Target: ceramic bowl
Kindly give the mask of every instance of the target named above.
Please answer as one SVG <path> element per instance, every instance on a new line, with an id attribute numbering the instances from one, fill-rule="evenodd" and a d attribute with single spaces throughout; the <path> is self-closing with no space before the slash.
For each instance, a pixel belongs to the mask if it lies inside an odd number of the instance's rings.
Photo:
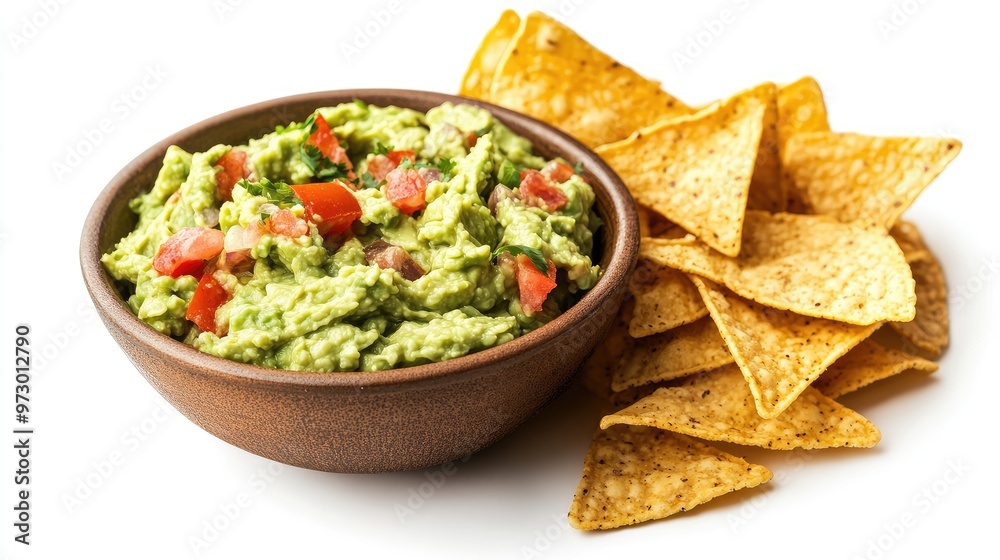
<path id="1" fill-rule="evenodd" d="M 439 93 L 403 90 L 356 89 L 311 93 L 267 101 L 221 114 L 174 134 L 142 153 L 112 179 L 93 205 L 83 228 L 80 251 L 83 277 L 98 312 L 113 338 L 151 385 L 191 421 L 226 442 L 266 458 L 310 469 L 338 472 L 378 472 L 417 469 L 463 457 L 498 441 L 560 394 L 604 335 L 623 299 L 638 250 L 638 224 L 633 201 L 623 183 L 599 157 L 571 137 L 537 120 L 487 103 Z M 483 105 L 514 132 L 531 140 L 537 154 L 583 163 L 597 196 L 597 211 L 604 222 L 594 247 L 604 272 L 598 283 L 567 311 L 544 327 L 497 347 L 439 363 L 374 372 L 328 373 L 296 372 L 257 367 L 208 355 L 152 329 L 132 314 L 99 258 L 135 226 L 136 219 L 126 202 L 152 186 L 167 146 L 175 144 L 192 153 L 220 143 L 236 145 L 273 130 L 276 125 L 305 119 L 316 108 L 358 99 L 379 106 L 394 105 L 425 111 L 446 101 Z"/>

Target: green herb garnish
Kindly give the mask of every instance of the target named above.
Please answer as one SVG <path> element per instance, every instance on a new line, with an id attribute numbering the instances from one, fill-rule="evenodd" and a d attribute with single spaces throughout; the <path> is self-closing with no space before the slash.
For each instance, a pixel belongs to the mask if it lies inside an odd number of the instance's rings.
<path id="1" fill-rule="evenodd" d="M 446 182 L 452 178 L 452 172 L 457 164 L 454 160 L 447 158 L 439 158 L 434 165 L 441 171 L 442 176 L 441 180 Z"/>
<path id="2" fill-rule="evenodd" d="M 580 161 L 579 161 L 574 165 L 573 170 L 574 174 L 582 176 L 585 171 L 584 166 L 584 164 Z"/>
<path id="3" fill-rule="evenodd" d="M 357 106 L 365 110 L 369 110 L 368 104 L 364 101 L 360 99 L 355 98 L 353 101 Z"/>
<path id="4" fill-rule="evenodd" d="M 364 172 L 360 177 L 362 184 L 363 188 L 371 188 L 378 189 L 387 182 L 385 180 L 379 181 L 375 179 L 373 175 L 368 172 Z"/>
<path id="5" fill-rule="evenodd" d="M 520 183 L 520 173 L 515 165 L 510 161 L 505 159 L 499 167 L 497 175 L 499 182 L 510 188 L 517 188 Z"/>
<path id="6" fill-rule="evenodd" d="M 548 265 L 544 256 L 540 250 L 531 247 L 520 245 L 503 245 L 494 250 L 491 256 L 491 263 L 496 264 L 499 255 L 505 252 L 509 252 L 513 257 L 522 254 L 527 255 L 537 269 L 544 274 L 548 275 Z"/>
<path id="7" fill-rule="evenodd" d="M 300 158 L 310 170 L 315 178 L 328 182 L 337 179 L 348 178 L 348 173 L 346 163 L 335 163 L 327 157 L 322 154 L 318 147 L 310 144 L 304 144 L 300 150 Z"/>
<path id="8" fill-rule="evenodd" d="M 376 155 L 387 155 L 389 151 L 393 150 L 393 147 L 384 145 L 379 141 L 376 141 L 376 145 L 373 153 Z"/>
<path id="9" fill-rule="evenodd" d="M 294 192 L 290 186 L 283 182 L 273 183 L 265 178 L 252 183 L 245 179 L 241 179 L 237 184 L 247 190 L 248 193 L 254 196 L 263 196 L 276 205 L 288 207 L 298 204 L 303 204 L 301 200 L 297 198 Z M 262 219 L 267 213 L 262 213 Z"/>

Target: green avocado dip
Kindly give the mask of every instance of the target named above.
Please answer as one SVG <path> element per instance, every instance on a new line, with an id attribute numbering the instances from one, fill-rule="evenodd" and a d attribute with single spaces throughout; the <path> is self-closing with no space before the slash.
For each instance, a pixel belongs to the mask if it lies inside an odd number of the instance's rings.
<path id="1" fill-rule="evenodd" d="M 602 271 L 592 261 L 593 238 L 601 222 L 593 209 L 595 194 L 578 169 L 533 155 L 531 143 L 511 131 L 483 108 L 447 103 L 423 113 L 405 108 L 372 106 L 360 101 L 317 109 L 305 122 L 290 124 L 240 146 L 218 145 L 194 155 L 174 145 L 168 148 L 152 189 L 129 202 L 138 225 L 101 258 L 108 273 L 127 287 L 127 303 L 137 317 L 159 331 L 215 356 L 267 367 L 324 372 L 386 369 L 441 361 L 502 344 L 543 325 L 563 312 L 599 279 Z"/>

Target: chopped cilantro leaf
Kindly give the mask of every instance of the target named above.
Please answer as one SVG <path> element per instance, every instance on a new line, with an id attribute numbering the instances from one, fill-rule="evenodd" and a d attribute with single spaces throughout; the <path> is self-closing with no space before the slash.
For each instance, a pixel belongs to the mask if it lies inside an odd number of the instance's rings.
<path id="1" fill-rule="evenodd" d="M 451 179 L 453 171 L 457 164 L 455 161 L 448 158 L 439 158 L 436 163 L 436 167 L 441 171 L 442 177 L 441 181 L 447 181 Z"/>
<path id="2" fill-rule="evenodd" d="M 318 147 L 310 144 L 306 144 L 301 147 L 300 153 L 300 157 L 303 162 L 310 170 L 315 178 L 323 180 L 328 182 L 337 179 L 348 178 L 348 172 L 346 163 L 335 163 L 321 153 Z"/>
<path id="3" fill-rule="evenodd" d="M 574 165 L 573 170 L 574 174 L 578 175 L 582 175 L 585 171 L 584 167 L 583 162 L 579 161 Z"/>
<path id="4" fill-rule="evenodd" d="M 520 174 L 516 166 L 510 161 L 505 159 L 499 167 L 497 175 L 499 182 L 510 188 L 515 188 L 519 186 L 520 182 Z"/>
<path id="5" fill-rule="evenodd" d="M 496 264 L 498 256 L 505 252 L 509 252 L 513 257 L 522 254 L 527 255 L 537 269 L 544 274 L 548 275 L 548 265 L 544 256 L 540 250 L 531 247 L 520 245 L 503 245 L 494 250 L 491 256 L 491 263 Z"/>
<path id="6" fill-rule="evenodd" d="M 360 99 L 355 98 L 353 101 L 357 106 L 365 110 L 368 110 L 368 104 L 364 101 Z"/>
<path id="7" fill-rule="evenodd" d="M 377 155 L 387 155 L 389 151 L 393 150 L 393 147 L 384 145 L 379 141 L 376 141 L 376 145 L 373 153 Z"/>
<path id="8" fill-rule="evenodd" d="M 368 172 L 366 172 L 361 175 L 361 180 L 363 188 L 372 188 L 377 189 L 381 187 L 386 182 L 376 180 L 372 174 Z"/>
<path id="9" fill-rule="evenodd" d="M 296 204 L 302 204 L 301 200 L 297 198 L 290 186 L 283 182 L 273 183 L 267 179 L 263 179 L 258 182 L 250 182 L 246 179 L 242 179 L 236 184 L 247 190 L 248 193 L 254 196 L 262 196 L 266 198 L 271 202 L 281 206 L 292 206 Z"/>

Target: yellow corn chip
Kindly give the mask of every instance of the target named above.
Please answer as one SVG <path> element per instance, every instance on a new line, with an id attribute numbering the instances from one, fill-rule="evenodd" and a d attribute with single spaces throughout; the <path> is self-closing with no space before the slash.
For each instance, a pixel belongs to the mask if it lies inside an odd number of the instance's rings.
<path id="1" fill-rule="evenodd" d="M 796 134 L 789 139 L 782 154 L 783 175 L 789 183 L 785 189 L 801 194 L 807 209 L 814 213 L 830 215 L 846 222 L 860 220 L 890 228 L 915 199 L 960 151 L 962 145 L 958 140 L 945 138 L 897 138 L 869 136 L 851 133 L 810 132 Z"/>
<path id="2" fill-rule="evenodd" d="M 747 208 L 772 212 L 780 212 L 786 210 L 787 198 L 785 192 L 785 184 L 781 179 L 780 166 L 779 143 L 777 131 L 778 117 L 777 90 L 773 84 L 767 83 L 762 86 L 765 91 L 765 110 L 762 123 L 762 132 L 748 196 Z"/>
<path id="3" fill-rule="evenodd" d="M 589 391 L 595 395 L 606 400 L 610 400 L 612 396 L 611 379 L 624 355 L 631 350 L 634 344 L 634 339 L 628 335 L 628 327 L 633 311 L 634 303 L 628 299 L 623 305 L 604 339 L 595 349 L 582 366 L 580 377 L 581 384 Z"/>
<path id="4" fill-rule="evenodd" d="M 729 365 L 719 369 L 693 376 L 677 387 L 663 388 L 623 410 L 603 418 L 600 426 L 605 429 L 616 424 L 650 426 L 705 439 L 777 449 L 844 447 L 871 447 L 879 441 L 881 436 L 877 428 L 861 415 L 826 397 L 810 386 L 776 419 L 763 419 L 758 415 L 747 383 L 736 365 Z"/>
<path id="5" fill-rule="evenodd" d="M 910 321 L 915 312 L 914 282 L 902 252 L 887 232 L 839 222 L 831 217 L 782 213 L 774 215 L 758 211 L 747 211 L 742 252 L 735 259 L 719 254 L 703 243 L 687 243 L 673 240 L 647 239 L 640 249 L 640 257 L 721 283 L 740 296 L 777 309 L 785 309 L 804 315 L 863 325 L 884 321 Z"/>
<path id="6" fill-rule="evenodd" d="M 540 12 L 533 12 L 525 18 L 502 59 L 492 80 L 489 101 L 522 112 L 561 128 L 591 147 L 623 139 L 637 129 L 657 121 L 691 113 L 690 108 L 662 90 L 657 82 L 644 78 L 591 45 L 570 29 Z"/>
<path id="7" fill-rule="evenodd" d="M 826 131 L 830 130 L 827 118 L 827 112 L 822 92 L 817 82 L 811 77 L 806 76 L 792 83 L 779 87 L 777 94 L 777 109 L 778 113 L 777 140 L 780 154 L 784 152 L 788 139 L 795 134 L 805 132 Z M 787 211 L 805 214 L 808 210 L 802 195 L 789 180 L 781 180 L 787 199 Z"/>
<path id="8" fill-rule="evenodd" d="M 733 357 L 710 317 L 705 317 L 694 322 L 662 333 L 637 339 L 630 351 L 625 354 L 619 366 L 612 375 L 612 390 L 617 391 L 656 382 L 672 380 L 691 374 L 716 368 L 733 362 Z"/>
<path id="9" fill-rule="evenodd" d="M 677 239 L 686 237 L 689 234 L 679 226 L 671 222 L 656 212 L 641 205 L 636 205 L 639 221 L 640 237 L 653 237 L 669 239 Z"/>
<path id="10" fill-rule="evenodd" d="M 893 227 L 890 232 L 903 252 L 908 263 L 912 263 L 916 261 L 928 259 L 932 257 L 928 248 L 924 242 L 920 233 L 916 225 L 906 221 L 900 220 Z"/>
<path id="11" fill-rule="evenodd" d="M 760 141 L 768 95 L 773 94 L 773 84 L 764 84 L 690 116 L 663 122 L 641 130 L 623 141 L 598 147 L 597 151 L 621 177 L 637 201 L 663 215 L 723 254 L 734 256 L 739 253 L 747 196 Z"/>
<path id="12" fill-rule="evenodd" d="M 765 467 L 753 464 L 690 438 L 654 429 L 618 426 L 596 433 L 585 460 L 582 477 L 569 512 L 569 525 L 582 530 L 609 529 L 662 518 L 691 509 L 714 498 L 740 489 L 753 487 L 770 480 L 772 473 Z"/>
<path id="13" fill-rule="evenodd" d="M 765 418 L 776 418 L 816 379 L 835 361 L 877 329 L 878 324 L 862 326 L 800 315 L 793 312 L 769 308 L 757 303 L 743 299 L 715 283 L 692 275 L 692 280 L 699 290 L 710 313 L 750 388 L 759 415 Z"/>
<path id="14" fill-rule="evenodd" d="M 702 301 L 697 289 L 684 273 L 656 264 L 644 259 L 639 259 L 631 279 L 630 288 L 635 300 L 635 308 L 629 327 L 629 335 L 638 338 L 664 332 L 674 328 L 690 323 L 707 315 L 708 311 Z"/>
<path id="15" fill-rule="evenodd" d="M 889 325 L 915 347 L 933 357 L 938 357 L 949 342 L 949 327 L 947 290 L 943 271 L 938 261 L 929 250 L 926 250 L 926 257 L 909 263 L 916 285 L 916 310 L 914 319 L 909 322 L 893 322 Z"/>
<path id="16" fill-rule="evenodd" d="M 837 398 L 875 382 L 909 370 L 915 370 L 931 373 L 938 369 L 938 364 L 929 360 L 887 348 L 871 340 L 865 340 L 839 359 L 811 385 L 829 398 Z"/>
<path id="17" fill-rule="evenodd" d="M 503 12 L 494 27 L 488 31 L 469 65 L 462 82 L 459 94 L 464 96 L 486 100 L 489 94 L 493 76 L 502 57 L 506 51 L 519 26 L 521 20 L 517 13 L 508 9 Z"/>

